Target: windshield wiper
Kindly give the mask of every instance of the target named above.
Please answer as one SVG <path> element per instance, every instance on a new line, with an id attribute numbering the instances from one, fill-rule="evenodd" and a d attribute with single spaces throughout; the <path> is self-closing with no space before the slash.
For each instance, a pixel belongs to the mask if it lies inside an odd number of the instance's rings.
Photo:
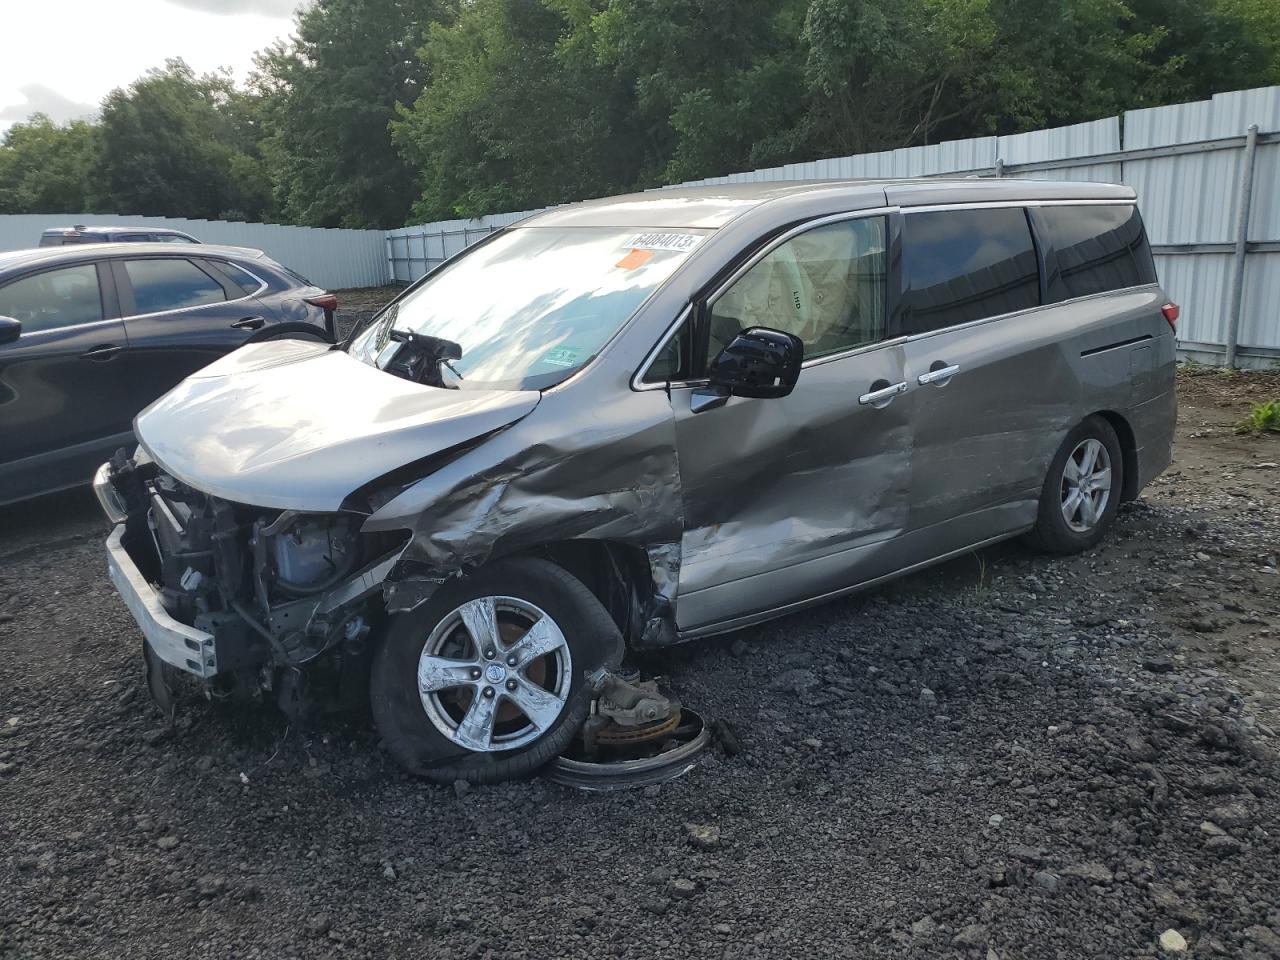
<path id="1" fill-rule="evenodd" d="M 458 342 L 401 329 L 393 329 L 388 336 L 390 340 L 403 344 L 383 370 L 389 373 L 427 386 L 445 387 L 440 368 L 443 363 L 461 380 L 461 376 L 451 363 L 462 358 L 462 347 Z"/>

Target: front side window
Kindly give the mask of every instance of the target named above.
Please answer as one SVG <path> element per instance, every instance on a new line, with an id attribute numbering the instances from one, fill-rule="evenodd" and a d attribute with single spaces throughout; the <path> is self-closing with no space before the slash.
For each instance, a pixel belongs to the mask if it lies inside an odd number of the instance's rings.
<path id="1" fill-rule="evenodd" d="M 766 327 L 794 334 L 804 342 L 804 357 L 808 359 L 852 349 L 884 338 L 886 326 L 886 220 L 881 216 L 837 222 L 814 228 L 779 245 L 746 272 L 711 305 L 708 318 L 709 338 L 708 358 L 713 357 L 741 331 L 753 327 Z"/>
<path id="2" fill-rule="evenodd" d="M 1028 222 L 1023 208 L 1006 208 L 930 211 L 905 215 L 904 265 L 909 279 L 908 314 L 905 333 L 916 334 L 1034 307 L 1040 304 L 1038 262 Z"/>
<path id="3" fill-rule="evenodd" d="M 125 260 L 124 267 L 133 289 L 136 315 L 185 309 L 227 300 L 224 289 L 219 283 L 190 261 L 182 259 Z"/>
<path id="4" fill-rule="evenodd" d="M 463 356 L 450 367 L 460 377 L 459 388 L 543 389 L 561 381 L 589 361 L 705 238 L 705 230 L 656 230 L 618 227 L 525 227 L 506 231 L 443 267 L 416 288 L 354 332 L 346 347 L 353 357 L 385 369 L 402 345 L 390 338 L 393 329 L 456 341 Z"/>
<path id="5" fill-rule="evenodd" d="M 1112 290 L 1154 283 L 1156 278 L 1153 260 L 1136 205 L 1065 205 L 1042 207 L 1039 212 L 1047 243 L 1054 256 L 1057 268 L 1049 275 L 1048 290 L 1050 302 L 1055 302 Z"/>
<path id="6" fill-rule="evenodd" d="M 22 322 L 23 334 L 94 322 L 104 319 L 96 268 L 91 263 L 47 271 L 19 279 L 0 288 L 0 316 L 7 316 Z"/>

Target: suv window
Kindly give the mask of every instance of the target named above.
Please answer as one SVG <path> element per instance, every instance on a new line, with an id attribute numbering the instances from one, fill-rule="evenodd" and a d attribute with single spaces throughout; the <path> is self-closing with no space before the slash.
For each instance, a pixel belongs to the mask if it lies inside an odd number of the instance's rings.
<path id="1" fill-rule="evenodd" d="M 910 284 L 906 333 L 915 334 L 1034 307 L 1040 304 L 1038 262 L 1025 212 L 1021 207 L 1007 208 L 935 211 L 905 214 L 904 262 Z"/>
<path id="2" fill-rule="evenodd" d="M 1046 242 L 1056 266 L 1050 273 L 1048 287 L 1049 301 L 1056 302 L 1101 292 L 1154 283 L 1156 279 L 1154 264 L 1137 207 L 1132 205 L 1072 205 L 1042 207 L 1039 212 Z"/>
<path id="3" fill-rule="evenodd" d="M 717 299 L 708 312 L 708 361 L 743 330 L 757 325 L 794 333 L 803 341 L 805 360 L 879 341 L 886 336 L 887 228 L 885 217 L 867 217 L 833 223 L 807 231 L 778 246 L 758 262 Z M 692 323 L 686 322 L 668 341 L 647 369 L 642 382 L 659 383 L 702 376 L 703 370 L 693 371 Z"/>
<path id="4" fill-rule="evenodd" d="M 760 325 L 797 335 L 803 342 L 805 359 L 847 350 L 885 337 L 885 252 L 886 220 L 881 216 L 833 223 L 809 230 L 778 246 L 752 267 L 715 301 L 709 312 L 709 357 L 713 356 L 743 330 Z"/>
<path id="5" fill-rule="evenodd" d="M 90 263 L 40 273 L 22 278 L 0 288 L 0 315 L 18 319 L 23 325 L 23 334 L 94 322 L 104 319 L 96 268 Z"/>
<path id="6" fill-rule="evenodd" d="M 228 261 L 217 260 L 212 262 L 226 274 L 229 279 L 246 294 L 253 294 L 263 285 L 258 279 L 239 266 Z"/>
<path id="7" fill-rule="evenodd" d="M 188 259 L 161 259 L 125 260 L 124 267 L 134 291 L 135 311 L 138 315 L 193 307 L 227 300 L 223 286 Z"/>

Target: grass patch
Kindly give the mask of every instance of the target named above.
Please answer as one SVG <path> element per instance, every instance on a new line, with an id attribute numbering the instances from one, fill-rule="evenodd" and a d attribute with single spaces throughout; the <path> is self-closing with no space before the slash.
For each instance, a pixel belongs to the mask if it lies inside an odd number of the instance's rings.
<path id="1" fill-rule="evenodd" d="M 1252 434 L 1266 432 L 1280 432 L 1280 400 L 1272 400 L 1256 404 L 1245 419 L 1237 427 L 1237 432 L 1243 434 Z"/>

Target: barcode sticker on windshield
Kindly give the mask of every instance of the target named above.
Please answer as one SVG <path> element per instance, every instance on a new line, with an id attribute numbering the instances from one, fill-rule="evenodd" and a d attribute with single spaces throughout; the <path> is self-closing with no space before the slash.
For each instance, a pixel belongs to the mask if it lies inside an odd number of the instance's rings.
<path id="1" fill-rule="evenodd" d="M 624 243 L 624 247 L 628 247 L 634 250 L 659 250 L 685 252 L 692 250 L 704 239 L 702 235 L 670 232 L 650 232 L 636 235 Z"/>

